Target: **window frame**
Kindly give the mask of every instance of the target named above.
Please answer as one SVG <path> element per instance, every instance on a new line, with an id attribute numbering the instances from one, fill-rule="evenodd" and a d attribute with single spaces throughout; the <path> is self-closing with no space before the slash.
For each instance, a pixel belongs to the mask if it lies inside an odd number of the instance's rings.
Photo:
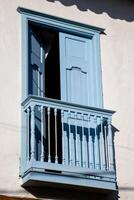
<path id="1" fill-rule="evenodd" d="M 22 49 L 21 47 L 22 67 L 22 95 L 21 100 L 24 101 L 28 95 L 28 22 L 30 21 L 36 23 L 40 23 L 38 24 L 48 27 L 46 28 L 56 29 L 57 31 L 79 36 L 91 39 L 91 37 L 93 41 L 94 57 L 95 62 L 93 63 L 95 71 L 94 73 L 96 74 L 98 81 L 99 84 L 96 84 L 98 95 L 97 97 L 99 102 L 100 108 L 103 108 L 102 79 L 101 65 L 100 50 L 100 33 L 104 33 L 104 29 L 93 26 L 88 25 L 72 21 L 64 19 L 50 15 L 45 14 L 30 10 L 24 8 L 18 7 L 17 11 L 22 14 L 21 19 L 21 31 L 22 29 L 21 35 L 21 39 Z"/>
<path id="2" fill-rule="evenodd" d="M 97 97 L 99 102 L 100 108 L 103 108 L 103 102 L 102 81 L 101 63 L 100 54 L 100 33 L 104 33 L 104 29 L 93 26 L 88 25 L 72 21 L 49 15 L 26 9 L 24 8 L 18 7 L 17 10 L 21 15 L 21 60 L 22 58 L 21 65 L 21 73 L 22 71 L 21 80 L 21 102 L 23 102 L 28 96 L 28 65 L 29 61 L 28 38 L 28 22 L 30 21 L 48 27 L 46 28 L 56 29 L 57 31 L 79 36 L 91 39 L 91 37 L 93 41 L 94 57 L 95 62 L 93 63 L 95 71 L 96 79 L 98 80 L 96 84 L 97 93 Z M 26 153 L 25 148 L 26 150 L 26 142 L 25 144 L 26 138 L 26 134 L 25 134 L 27 130 L 26 128 L 27 126 L 26 117 L 24 113 L 22 107 L 21 126 L 21 157 L 21 165 L 20 163 L 21 169 L 21 175 L 26 169 Z"/>

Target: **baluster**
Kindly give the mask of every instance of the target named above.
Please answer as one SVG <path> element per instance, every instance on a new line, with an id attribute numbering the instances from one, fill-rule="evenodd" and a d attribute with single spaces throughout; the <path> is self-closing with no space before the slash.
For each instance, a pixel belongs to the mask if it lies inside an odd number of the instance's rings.
<path id="1" fill-rule="evenodd" d="M 40 94 L 40 88 L 41 90 L 40 85 L 40 72 L 38 68 L 37 72 L 38 78 L 38 87 L 37 85 L 38 89 L 37 87 L 38 92 L 38 96 L 42 96 Z"/>
<path id="2" fill-rule="evenodd" d="M 100 122 L 101 129 L 100 136 L 100 140 L 101 142 L 100 143 L 101 147 L 100 145 L 101 153 L 101 169 L 105 170 L 106 169 L 106 165 L 105 152 L 105 143 L 103 129 L 103 117 L 101 117 Z"/>
<path id="3" fill-rule="evenodd" d="M 30 110 L 28 107 L 26 111 L 27 113 L 27 125 L 28 129 L 27 136 L 27 161 L 29 161 L 29 155 L 30 151 L 29 153 L 30 148 L 29 146 L 30 144 L 30 140 L 29 142 L 30 136 L 29 138 L 30 134 L 30 126 L 29 122 L 30 116 Z"/>
<path id="4" fill-rule="evenodd" d="M 91 159 L 91 155 L 92 157 L 91 152 L 91 132 L 90 134 L 91 123 L 90 114 L 89 114 L 87 119 L 88 121 L 88 150 L 87 148 L 88 156 L 88 166 L 90 169 L 91 162 L 90 164 Z"/>
<path id="5" fill-rule="evenodd" d="M 104 130 L 105 140 L 105 147 L 106 161 L 106 170 L 109 170 L 109 161 L 108 148 L 107 134 L 107 128 L 108 127 L 104 126 Z"/>
<path id="6" fill-rule="evenodd" d="M 44 141 L 43 143 L 44 139 L 44 119 L 43 106 L 41 106 L 41 160 L 43 163 L 44 159 Z"/>
<path id="7" fill-rule="evenodd" d="M 89 155 L 90 159 L 90 167 L 92 170 L 95 166 L 94 153 L 94 141 L 95 137 L 94 136 L 89 129 L 90 133 L 89 137 L 90 135 L 89 141 L 90 149 L 89 147 L 90 151 L 90 157 Z M 91 119 L 91 118 L 90 117 L 90 119 Z M 90 124 L 91 126 L 91 123 Z"/>
<path id="8" fill-rule="evenodd" d="M 48 107 L 47 110 L 48 124 L 48 162 L 51 162 L 51 158 L 50 145 L 50 107 Z"/>
<path id="9" fill-rule="evenodd" d="M 100 169 L 99 155 L 99 143 L 97 129 L 97 118 L 95 115 L 94 119 L 94 123 L 95 129 L 94 127 L 95 131 L 95 167 L 96 169 Z"/>
<path id="10" fill-rule="evenodd" d="M 99 127 L 100 123 L 99 124 L 100 116 L 97 117 L 96 126 L 96 139 L 97 141 L 96 142 L 98 154 L 97 158 L 97 162 L 96 163 L 97 169 L 101 169 L 101 135 L 99 131 L 100 131 Z"/>
<path id="11" fill-rule="evenodd" d="M 43 74 L 41 72 L 40 76 L 41 82 L 41 97 L 43 97 L 44 96 L 43 91 L 44 93 L 43 88 Z"/>
<path id="12" fill-rule="evenodd" d="M 92 150 L 93 148 L 93 166 L 95 169 L 96 165 L 96 157 L 95 159 L 96 155 L 96 123 L 95 122 L 96 118 L 94 115 L 93 122 L 94 130 L 93 141 L 92 148 L 93 146 Z"/>
<path id="13" fill-rule="evenodd" d="M 75 142 L 76 152 L 75 150 L 76 154 L 76 164 L 75 162 L 76 166 L 79 166 L 79 162 L 78 151 L 78 139 L 77 126 L 77 122 L 78 124 L 77 119 L 77 114 L 75 111 Z"/>
<path id="14" fill-rule="evenodd" d="M 85 167 L 86 167 L 85 155 L 85 151 L 84 138 L 84 114 L 82 113 L 81 117 L 82 115 L 82 166 Z"/>
<path id="15" fill-rule="evenodd" d="M 30 151 L 31 156 L 31 160 L 33 160 L 34 162 L 35 158 L 35 109 L 34 111 L 35 106 L 33 104 L 31 107 L 31 153 Z"/>
<path id="16" fill-rule="evenodd" d="M 69 110 L 68 112 L 68 119 L 69 133 L 69 165 L 72 165 L 72 153 L 71 150 L 72 152 L 71 145 L 71 126 L 70 122 L 71 118 L 71 114 Z"/>
<path id="17" fill-rule="evenodd" d="M 65 164 L 65 146 L 64 142 L 65 138 L 63 137 L 65 137 L 64 132 L 64 110 L 61 110 L 61 116 L 62 130 L 62 164 Z"/>
<path id="18" fill-rule="evenodd" d="M 108 131 L 109 145 L 109 154 L 110 164 L 109 162 L 110 166 L 110 170 L 114 170 L 114 158 L 113 145 L 112 129 L 111 124 L 111 119 L 108 119 Z"/>
<path id="19" fill-rule="evenodd" d="M 58 163 L 58 158 L 57 145 L 57 110 L 55 107 L 54 111 L 55 121 L 55 163 Z"/>

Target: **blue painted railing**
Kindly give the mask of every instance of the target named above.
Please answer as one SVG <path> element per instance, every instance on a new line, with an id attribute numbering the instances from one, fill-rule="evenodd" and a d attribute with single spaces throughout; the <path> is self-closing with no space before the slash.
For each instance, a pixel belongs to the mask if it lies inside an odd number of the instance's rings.
<path id="1" fill-rule="evenodd" d="M 61 168 L 55 169 L 61 171 L 63 166 L 63 172 L 66 166 L 67 171 L 77 171 L 81 173 L 86 173 L 90 172 L 94 173 L 109 172 L 114 172 L 115 168 L 114 158 L 113 139 L 111 120 L 112 114 L 115 112 L 107 110 L 94 108 L 73 104 L 52 99 L 39 97 L 35 96 L 29 96 L 22 104 L 25 112 L 27 116 L 27 161 L 38 161 L 48 163 L 49 169 L 52 164 L 59 164 Z"/>

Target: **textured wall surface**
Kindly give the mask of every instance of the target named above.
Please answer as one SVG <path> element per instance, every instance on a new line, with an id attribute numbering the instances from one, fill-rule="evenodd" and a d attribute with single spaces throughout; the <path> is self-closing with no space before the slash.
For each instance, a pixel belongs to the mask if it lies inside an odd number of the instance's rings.
<path id="1" fill-rule="evenodd" d="M 0 89 L 1 93 L 0 98 L 0 194 L 25 197 L 36 197 L 35 193 L 27 190 L 20 186 L 21 180 L 19 176 L 20 128 L 21 104 L 21 50 L 21 16 L 16 10 L 18 6 L 49 14 L 95 26 L 105 28 L 105 34 L 101 35 L 101 52 L 102 74 L 103 85 L 104 107 L 115 110 L 117 111 L 113 118 L 113 125 L 119 130 L 116 134 L 115 138 L 117 173 L 120 200 L 134 200 L 134 194 L 134 129 L 133 125 L 134 115 L 134 58 L 133 54 L 134 42 L 134 1 L 120 0 L 102 0 L 101 2 L 98 0 L 91 1 L 87 0 L 27 0 L 16 0 L 12 1 L 8 0 L 0 0 Z M 85 199 L 90 199 L 91 197 L 85 196 Z"/>

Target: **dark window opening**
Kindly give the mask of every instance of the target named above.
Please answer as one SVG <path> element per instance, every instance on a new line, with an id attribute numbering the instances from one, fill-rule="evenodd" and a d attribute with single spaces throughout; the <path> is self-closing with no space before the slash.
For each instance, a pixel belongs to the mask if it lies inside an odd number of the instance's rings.
<path id="1" fill-rule="evenodd" d="M 59 53 L 59 34 L 57 31 L 48 29 L 37 25 L 32 23 L 29 23 L 29 72 L 29 94 L 37 95 L 40 96 L 40 93 L 37 92 L 37 90 L 43 91 L 42 94 L 46 97 L 60 100 L 60 74 Z M 42 59 L 43 65 L 43 70 L 42 74 L 43 78 L 43 88 L 40 88 L 40 84 L 38 79 L 37 70 L 39 69 L 40 61 L 37 59 Z M 41 46 L 43 49 L 43 57 L 37 58 L 38 57 L 40 52 L 39 53 Z M 34 59 L 32 56 L 30 55 L 34 53 L 31 51 L 36 51 L 36 54 Z M 33 42 L 32 37 L 36 38 Z M 36 59 L 36 61 L 33 60 Z"/>

